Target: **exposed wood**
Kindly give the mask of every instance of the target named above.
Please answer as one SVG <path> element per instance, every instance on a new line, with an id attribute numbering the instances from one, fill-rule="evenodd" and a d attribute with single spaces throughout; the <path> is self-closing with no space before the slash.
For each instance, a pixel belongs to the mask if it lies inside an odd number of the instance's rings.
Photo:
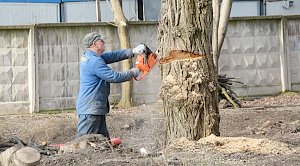
<path id="1" fill-rule="evenodd" d="M 166 116 L 166 144 L 170 143 L 175 138 L 185 137 L 191 140 L 196 140 L 211 134 L 219 135 L 219 120 L 217 84 L 217 77 L 212 54 L 212 5 L 211 0 L 166 0 L 162 2 L 161 17 L 158 32 L 159 37 L 158 50 L 163 59 L 167 59 L 168 53 L 172 50 L 182 50 L 200 55 L 206 55 L 201 58 L 193 58 L 189 59 L 176 57 L 177 60 L 166 61 L 161 67 L 161 71 L 162 85 L 160 95 L 163 101 L 164 112 Z"/>
<path id="2" fill-rule="evenodd" d="M 122 50 L 123 49 L 127 49 L 131 48 L 130 44 L 130 40 L 129 35 L 127 28 L 127 19 L 126 19 L 122 10 L 121 5 L 119 0 L 111 0 L 111 2 L 114 14 L 114 20 L 116 27 L 117 25 L 118 33 L 119 37 Z M 118 104 L 117 107 L 128 107 L 132 106 L 131 93 L 132 95 L 132 81 L 127 81 L 129 82 L 122 83 L 122 95 L 121 99 Z M 132 67 L 131 60 L 124 60 L 122 63 L 123 67 L 122 67 L 124 71 L 128 70 Z"/>
<path id="3" fill-rule="evenodd" d="M 41 157 L 41 156 L 37 149 L 30 147 L 14 146 L 10 148 L 1 153 L 0 157 L 1 165 L 4 166 L 33 166 L 39 164 Z"/>
<path id="4" fill-rule="evenodd" d="M 25 143 L 24 141 L 17 137 L 14 137 L 5 142 L 2 142 L 0 145 L 0 151 L 2 154 L 2 156 L 6 156 L 5 158 L 11 157 L 10 155 L 13 153 L 9 154 L 12 150 L 10 149 L 15 149 L 16 146 L 17 148 L 17 150 L 24 147 L 28 147 L 36 149 L 40 154 L 47 155 L 52 155 L 57 154 L 57 153 L 59 149 L 60 148 L 48 146 L 47 145 L 46 143 L 42 145 L 36 144 L 35 142 L 31 141 L 32 139 Z M 9 149 L 11 150 L 8 150 Z"/>
<path id="5" fill-rule="evenodd" d="M 11 166 L 11 164 L 13 156 L 14 153 L 22 147 L 20 146 L 14 146 L 12 147 L 11 147 L 7 149 L 3 152 L 0 155 L 0 162 L 2 166 Z"/>
<path id="6" fill-rule="evenodd" d="M 19 166 L 33 166 L 38 164 L 41 158 L 41 156 L 39 152 L 35 148 L 29 147 L 24 147 L 16 151 L 16 152 L 13 158 L 13 161 L 14 165 Z"/>
<path id="7" fill-rule="evenodd" d="M 169 55 L 165 55 L 164 58 L 160 59 L 159 62 L 160 64 L 164 64 L 169 63 L 176 60 L 187 60 L 192 59 L 205 57 L 205 55 L 201 55 L 192 53 L 186 51 L 180 50 L 172 50 L 167 54 Z"/>

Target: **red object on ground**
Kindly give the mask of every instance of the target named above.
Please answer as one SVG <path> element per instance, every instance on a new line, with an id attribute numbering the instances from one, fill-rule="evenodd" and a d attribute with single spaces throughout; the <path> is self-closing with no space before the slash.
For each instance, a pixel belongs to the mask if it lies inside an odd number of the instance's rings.
<path id="1" fill-rule="evenodd" d="M 53 147 L 61 147 L 65 145 L 63 144 L 51 144 L 48 146 Z"/>
<path id="2" fill-rule="evenodd" d="M 122 143 L 122 140 L 119 138 L 113 138 L 110 140 L 112 146 L 113 145 L 118 145 Z"/>

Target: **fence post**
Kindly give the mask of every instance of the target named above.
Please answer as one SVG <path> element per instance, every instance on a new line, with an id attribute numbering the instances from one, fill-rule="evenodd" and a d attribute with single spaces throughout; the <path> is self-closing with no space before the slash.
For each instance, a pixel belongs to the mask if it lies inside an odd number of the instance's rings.
<path id="1" fill-rule="evenodd" d="M 29 91 L 30 113 L 38 112 L 39 111 L 38 104 L 38 97 L 37 92 L 38 88 L 37 87 L 38 85 L 36 81 L 37 77 L 36 77 L 38 66 L 37 67 L 36 55 L 35 51 L 37 47 L 36 46 L 35 28 L 34 24 L 33 26 L 31 26 L 29 31 L 28 46 L 28 88 Z"/>
<path id="2" fill-rule="evenodd" d="M 280 49 L 281 47 L 280 56 L 281 75 L 282 92 L 284 92 L 288 90 L 291 90 L 291 86 L 290 71 L 288 56 L 287 41 L 288 36 L 287 27 L 287 18 L 284 16 L 282 16 L 280 22 Z"/>

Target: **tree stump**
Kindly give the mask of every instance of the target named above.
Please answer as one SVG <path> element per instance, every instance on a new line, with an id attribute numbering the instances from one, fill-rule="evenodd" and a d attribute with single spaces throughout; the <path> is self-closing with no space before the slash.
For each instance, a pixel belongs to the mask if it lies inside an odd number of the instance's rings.
<path id="1" fill-rule="evenodd" d="M 4 166 L 33 166 L 38 164 L 41 158 L 41 156 L 37 149 L 30 147 L 26 147 L 14 146 L 10 148 L 1 153 L 0 158 L 1 164 Z"/>

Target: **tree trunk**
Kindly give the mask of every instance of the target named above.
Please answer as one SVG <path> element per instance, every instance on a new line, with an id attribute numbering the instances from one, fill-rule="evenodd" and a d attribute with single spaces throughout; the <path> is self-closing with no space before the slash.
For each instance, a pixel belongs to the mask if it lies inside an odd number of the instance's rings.
<path id="1" fill-rule="evenodd" d="M 166 116 L 166 142 L 167 144 L 175 138 L 185 137 L 191 140 L 196 140 L 211 134 L 219 135 L 219 114 L 217 96 L 218 96 L 217 87 L 217 74 L 214 67 L 212 51 L 212 22 L 213 20 L 211 0 L 165 0 L 162 5 L 161 14 L 161 18 L 158 31 L 159 48 L 159 52 L 162 56 L 161 62 L 162 76 L 162 85 L 160 95 L 163 101 L 164 108 L 164 112 Z M 183 50 L 181 51 L 173 51 L 175 50 Z"/>
<path id="2" fill-rule="evenodd" d="M 96 21 L 99 22 L 101 21 L 101 15 L 100 4 L 100 0 L 96 0 Z"/>
<path id="3" fill-rule="evenodd" d="M 121 46 L 122 49 L 126 49 L 131 48 L 130 44 L 130 40 L 129 35 L 127 28 L 127 19 L 126 19 L 122 10 L 121 5 L 119 0 L 111 0 L 111 2 L 113 10 L 115 16 L 114 20 L 116 27 L 117 25 L 118 33 L 119 37 Z M 132 88 L 132 81 L 130 81 L 122 83 L 122 91 L 121 95 L 122 95 L 121 99 L 117 106 L 118 107 L 131 107 L 132 105 L 131 98 Z M 122 62 L 123 68 L 121 68 L 125 71 L 130 69 L 132 65 L 131 64 L 131 60 L 125 60 Z"/>

